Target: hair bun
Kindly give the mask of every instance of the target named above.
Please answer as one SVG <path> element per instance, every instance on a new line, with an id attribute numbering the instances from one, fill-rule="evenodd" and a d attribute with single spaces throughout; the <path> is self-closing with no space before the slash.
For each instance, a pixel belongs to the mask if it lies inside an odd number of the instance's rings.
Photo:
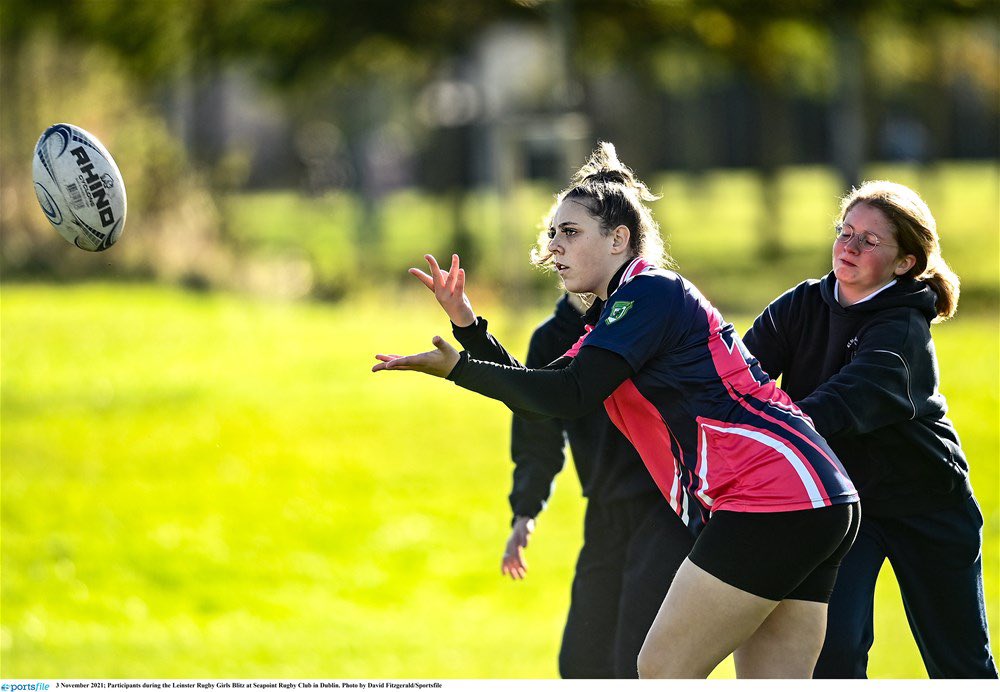
<path id="1" fill-rule="evenodd" d="M 634 180 L 629 171 L 622 169 L 612 169 L 604 168 L 589 173 L 583 177 L 583 182 L 589 182 L 609 184 L 613 183 L 629 186 L 634 184 Z"/>
<path id="2" fill-rule="evenodd" d="M 572 184 L 617 184 L 629 187 L 644 187 L 636 178 L 631 170 L 621 162 L 613 144 L 609 142 L 599 142 L 597 149 L 592 153 L 588 161 L 577 171 L 572 180 Z"/>

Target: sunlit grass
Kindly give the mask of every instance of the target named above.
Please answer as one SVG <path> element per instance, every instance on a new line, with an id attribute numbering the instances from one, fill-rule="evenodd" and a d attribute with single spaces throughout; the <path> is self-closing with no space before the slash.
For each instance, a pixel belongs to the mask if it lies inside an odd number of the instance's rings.
<path id="1" fill-rule="evenodd" d="M 556 658 L 581 531 L 583 504 L 574 474 L 565 472 L 531 542 L 529 579 L 516 585 L 499 577 L 499 560 L 509 526 L 508 411 L 498 404 L 419 375 L 369 373 L 375 351 L 421 351 L 448 326 L 424 291 L 404 274 L 427 250 L 443 255 L 460 248 L 470 265 L 470 293 L 500 339 L 518 353 L 556 295 L 553 277 L 527 269 L 527 255 L 555 190 L 539 183 L 516 187 L 503 200 L 483 190 L 458 199 L 397 190 L 367 211 L 347 193 L 307 197 L 289 192 L 246 193 L 225 199 L 226 233 L 242 253 L 263 258 L 306 259 L 327 296 L 347 296 L 337 304 L 288 303 L 135 284 L 3 285 L 0 307 L 0 495 L 0 666 L 4 677 L 176 677 L 541 678 L 557 676 Z M 832 218 L 843 190 L 828 168 L 800 167 L 780 173 L 777 215 L 764 216 L 760 177 L 748 170 L 647 176 L 652 189 L 664 195 L 654 208 L 680 269 L 743 330 L 766 303 L 800 280 L 828 272 Z M 920 190 L 937 216 L 946 258 L 964 280 L 960 317 L 934 329 L 945 393 L 968 456 L 984 515 L 986 596 L 995 643 L 1000 619 L 1000 482 L 998 298 L 1000 279 L 1000 168 L 995 162 L 931 167 L 871 167 L 866 176 L 897 179 Z M 874 678 L 924 676 L 888 566 L 877 593 L 876 638 L 869 671 Z M 533 284 L 546 290 L 541 304 L 505 305 L 500 289 Z M 763 259 L 761 241 L 780 237 L 784 254 Z M 733 675 L 729 661 L 715 675 Z"/>
<path id="2" fill-rule="evenodd" d="M 523 584 L 501 580 L 498 563 L 508 529 L 508 412 L 500 405 L 417 374 L 368 372 L 375 351 L 424 349 L 447 325 L 422 289 L 349 301 L 334 306 L 282 303 L 140 285 L 4 286 L 2 298 L 0 428 L 2 623 L 0 650 L 3 677 L 255 677 L 466 678 L 553 677 L 584 508 L 572 473 L 565 473 L 530 546 L 531 575 Z M 986 591 L 994 633 L 1000 601 L 996 319 L 964 317 L 936 328 L 945 392 L 969 456 L 986 520 Z M 921 677 L 923 673 L 890 580 L 880 587 L 873 677 Z M 544 311 L 514 312 L 480 304 L 500 338 L 517 352 Z M 744 328 L 753 315 L 736 320 Z"/>

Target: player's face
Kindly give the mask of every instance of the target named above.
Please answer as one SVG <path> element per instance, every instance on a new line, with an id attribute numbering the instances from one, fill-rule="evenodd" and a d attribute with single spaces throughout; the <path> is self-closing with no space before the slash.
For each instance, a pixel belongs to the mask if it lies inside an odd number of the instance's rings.
<path id="1" fill-rule="evenodd" d="M 845 242 L 839 238 L 833 242 L 833 271 L 839 282 L 840 293 L 849 305 L 886 284 L 896 276 L 905 273 L 911 265 L 906 258 L 899 258 L 899 249 L 893 229 L 887 217 L 881 210 L 863 203 L 857 203 L 848 213 L 842 222 L 845 233 L 853 233 L 853 237 Z M 877 246 L 871 247 L 872 241 L 877 242 Z"/>
<path id="2" fill-rule="evenodd" d="M 593 293 L 604 299 L 608 283 L 621 263 L 621 257 L 615 253 L 613 235 L 604 233 L 599 220 L 591 214 L 588 208 L 578 200 L 566 199 L 556 209 L 549 232 L 548 250 L 552 254 L 556 269 L 567 291 L 575 293 Z"/>

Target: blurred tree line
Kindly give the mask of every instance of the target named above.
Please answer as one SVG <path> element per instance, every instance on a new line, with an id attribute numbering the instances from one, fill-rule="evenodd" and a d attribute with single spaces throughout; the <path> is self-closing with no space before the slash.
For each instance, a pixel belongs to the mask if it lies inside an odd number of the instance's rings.
<path id="1" fill-rule="evenodd" d="M 475 258 L 476 242 L 461 214 L 463 200 L 471 189 L 486 187 L 506 197 L 525 179 L 544 179 L 557 189 L 599 138 L 616 142 L 623 159 L 639 171 L 684 170 L 695 176 L 716 167 L 750 167 L 760 171 L 768 229 L 777 228 L 777 173 L 788 164 L 825 163 L 836 168 L 845 188 L 860 180 L 863 165 L 875 159 L 905 159 L 928 163 L 946 158 L 998 158 L 998 3 L 992 0 L 305 0 L 0 0 L 0 146 L 3 270 L 69 276 L 101 270 L 102 258 L 72 259 L 52 250 L 61 240 L 46 229 L 30 192 L 27 153 L 41 129 L 57 120 L 73 120 L 101 137 L 119 160 L 128 159 L 130 218 L 142 217 L 144 240 L 123 244 L 120 270 L 137 275 L 222 284 L 239 261 L 237 244 L 218 201 L 234 189 L 296 187 L 309 194 L 347 189 L 363 204 L 355 242 L 363 249 L 378 249 L 383 224 L 381 200 L 391 190 L 415 185 L 443 198 L 451 208 L 455 246 Z M 774 258 L 783 252 L 779 233 L 761 233 L 761 253 Z M 524 247 L 509 247 L 504 261 L 523 262 Z"/>

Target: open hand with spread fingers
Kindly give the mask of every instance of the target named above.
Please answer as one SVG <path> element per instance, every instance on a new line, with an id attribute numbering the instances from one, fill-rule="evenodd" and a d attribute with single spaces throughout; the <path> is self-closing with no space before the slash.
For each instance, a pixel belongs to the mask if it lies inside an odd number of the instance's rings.
<path id="1" fill-rule="evenodd" d="M 435 336 L 432 340 L 435 350 L 407 356 L 401 356 L 390 354 L 376 354 L 376 358 L 379 362 L 372 367 L 372 372 L 378 372 L 386 370 L 404 370 L 421 372 L 438 377 L 444 378 L 448 376 L 459 361 L 459 353 L 449 343 L 439 336 Z"/>
<path id="2" fill-rule="evenodd" d="M 460 327 L 467 327 L 476 322 L 476 315 L 464 290 L 466 278 L 464 269 L 460 268 L 460 262 L 458 254 L 453 254 L 450 268 L 447 272 L 441 269 L 433 255 L 428 254 L 423 257 L 428 263 L 430 274 L 426 273 L 416 268 L 411 268 L 407 271 L 419 280 L 430 290 L 434 293 L 437 300 L 453 323 Z"/>

